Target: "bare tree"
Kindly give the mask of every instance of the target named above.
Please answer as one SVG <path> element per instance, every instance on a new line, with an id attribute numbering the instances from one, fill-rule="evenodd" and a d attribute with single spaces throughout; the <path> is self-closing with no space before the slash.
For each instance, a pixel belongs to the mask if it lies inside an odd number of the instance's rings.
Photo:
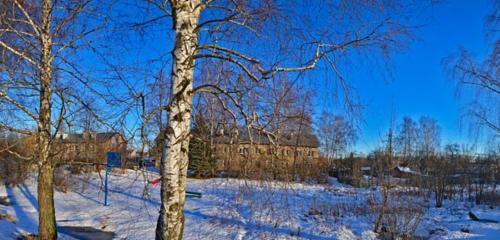
<path id="1" fill-rule="evenodd" d="M 161 143 L 163 140 L 163 132 L 165 128 L 166 118 L 167 118 L 165 106 L 169 99 L 170 81 L 165 72 L 162 66 L 158 73 L 153 77 L 153 81 L 147 84 L 146 91 L 141 92 L 140 97 L 135 100 L 140 101 L 140 110 L 143 122 L 140 125 L 142 139 L 145 141 L 142 148 L 143 152 L 147 146 L 147 148 L 154 159 L 155 157 L 155 165 L 159 167 L 161 152 Z"/>
<path id="2" fill-rule="evenodd" d="M 0 129 L 36 138 L 37 151 L 33 155 L 25 156 L 20 153 L 10 152 L 18 156 L 35 160 L 38 167 L 38 188 L 39 230 L 38 235 L 40 239 L 57 239 L 54 200 L 54 171 L 55 165 L 53 147 L 55 136 L 60 132 L 64 122 L 71 118 L 72 114 L 84 108 L 91 110 L 85 97 L 98 92 L 90 79 L 84 76 L 82 69 L 83 62 L 76 63 L 78 55 L 92 52 L 90 37 L 103 28 L 101 11 L 97 11 L 106 4 L 94 4 L 90 1 L 53 1 L 49 0 L 35 1 L 1 0 L 0 5 L 0 105 L 3 113 L 0 118 Z M 82 89 L 89 89 L 89 92 L 81 92 Z"/>
<path id="3" fill-rule="evenodd" d="M 378 213 L 377 219 L 374 225 L 374 232 L 378 232 L 381 230 L 380 228 L 388 207 L 390 194 L 392 186 L 391 179 L 386 179 L 386 173 L 390 173 L 396 165 L 394 157 L 394 114 L 391 114 L 390 124 L 385 142 L 385 150 L 382 155 L 374 156 L 376 157 L 378 174 L 377 173 L 379 184 L 382 188 L 381 189 L 382 196 L 380 209 Z"/>
<path id="4" fill-rule="evenodd" d="M 496 106 L 491 106 L 490 103 L 500 101 L 500 1 L 491 1 L 492 12 L 486 17 L 486 25 L 488 42 L 486 50 L 489 52 L 485 58 L 480 60 L 476 59 L 472 53 L 463 47 L 455 54 L 445 59 L 446 66 L 452 78 L 457 81 L 458 90 L 468 93 L 474 97 L 468 108 L 467 115 L 473 118 L 475 124 L 492 130 L 497 138 L 500 134 L 500 107 Z"/>
<path id="5" fill-rule="evenodd" d="M 319 121 L 319 127 L 318 131 L 321 139 L 323 153 L 330 163 L 334 159 L 342 156 L 350 145 L 354 144 L 356 139 L 356 134 L 355 129 L 350 121 L 340 115 L 334 115 L 328 112 L 323 112 Z"/>
<path id="6" fill-rule="evenodd" d="M 412 118 L 408 117 L 404 117 L 402 122 L 399 127 L 399 131 L 395 139 L 397 143 L 396 147 L 399 153 L 403 159 L 402 159 L 407 165 L 414 155 L 417 141 L 417 125 Z"/>
<path id="7" fill-rule="evenodd" d="M 421 172 L 424 173 L 426 170 L 428 162 L 431 161 L 431 157 L 437 154 L 439 150 L 441 141 L 441 130 L 437 120 L 432 118 L 423 116 L 419 119 L 418 136 L 417 149 L 420 159 L 419 158 L 420 164 L 419 162 Z"/>
<path id="8" fill-rule="evenodd" d="M 166 106 L 168 118 L 164 139 L 160 172 L 162 177 L 161 194 L 162 201 L 156 233 L 156 239 L 181 239 L 184 222 L 183 210 L 185 199 L 186 174 L 188 162 L 188 151 L 194 94 L 203 92 L 221 96 L 236 107 L 247 125 L 255 124 L 259 116 L 246 114 L 252 105 L 242 106 L 240 100 L 246 96 L 234 92 L 234 88 L 227 89 L 226 86 L 240 86 L 238 93 L 248 85 L 239 83 L 261 82 L 281 74 L 299 78 L 303 76 L 302 72 L 315 69 L 320 65 L 332 72 L 345 90 L 349 90 L 349 85 L 341 70 L 341 66 L 350 56 L 378 54 L 388 57 L 391 52 L 407 45 L 411 39 L 410 28 L 401 15 L 405 15 L 409 7 L 417 7 L 417 3 L 402 4 L 398 2 L 382 1 L 298 2 L 276 1 L 191 0 L 173 0 L 169 1 L 146 1 L 152 5 L 158 7 L 157 15 L 137 25 L 144 27 L 165 19 L 170 20 L 175 41 L 172 52 L 171 97 Z M 212 62 L 230 67 L 228 78 L 221 80 L 233 82 L 229 85 L 213 84 L 195 85 L 196 67 L 205 62 Z M 315 24 L 316 11 L 303 11 L 303 9 L 317 9 L 325 16 L 323 24 Z M 333 32 L 328 26 L 338 26 Z"/>

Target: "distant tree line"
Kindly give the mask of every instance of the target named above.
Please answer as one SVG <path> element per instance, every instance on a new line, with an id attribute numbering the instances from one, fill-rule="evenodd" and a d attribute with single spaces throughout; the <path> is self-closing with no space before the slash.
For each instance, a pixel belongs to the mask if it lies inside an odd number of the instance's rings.
<path id="1" fill-rule="evenodd" d="M 397 185 L 417 187 L 420 191 L 422 196 L 428 198 L 432 197 L 436 207 L 441 207 L 446 199 L 458 199 L 466 201 L 472 201 L 478 204 L 487 203 L 499 204 L 497 186 L 500 182 L 500 146 L 497 142 L 486 148 L 484 152 L 476 152 L 472 147 L 455 143 L 450 143 L 441 147 L 441 136 L 439 123 L 435 119 L 428 117 L 421 117 L 418 122 L 409 117 L 404 117 L 396 128 L 390 127 L 383 142 L 383 147 L 373 151 L 365 156 L 351 156 L 334 159 L 331 174 L 340 178 L 340 179 L 356 186 L 368 185 L 372 184 L 382 186 L 387 186 L 388 192 L 392 185 Z M 373 182 L 367 182 L 363 175 L 368 176 Z"/>

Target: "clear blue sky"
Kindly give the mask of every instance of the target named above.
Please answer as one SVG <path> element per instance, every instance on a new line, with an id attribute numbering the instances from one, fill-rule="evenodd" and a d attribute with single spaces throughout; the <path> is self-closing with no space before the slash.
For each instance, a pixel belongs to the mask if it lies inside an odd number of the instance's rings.
<path id="1" fill-rule="evenodd" d="M 391 60 L 389 69 L 391 73 L 389 77 L 373 73 L 375 69 L 381 67 L 376 65 L 366 65 L 362 68 L 354 67 L 345 71 L 348 79 L 354 88 L 361 101 L 365 106 L 357 145 L 352 149 L 358 152 L 368 152 L 378 146 L 388 127 L 392 111 L 396 117 L 399 121 L 404 116 L 410 116 L 416 120 L 423 115 L 437 119 L 442 129 L 442 139 L 443 145 L 450 142 L 467 143 L 469 138 L 466 125 L 460 123 L 465 100 L 457 98 L 455 94 L 455 86 L 453 82 L 444 70 L 442 63 L 443 59 L 457 51 L 459 47 L 464 47 L 480 57 L 487 51 L 485 35 L 485 17 L 491 10 L 493 0 L 450 0 L 440 2 L 420 13 L 415 22 L 423 24 L 415 33 L 416 40 L 403 52 L 395 54 Z M 149 28 L 145 35 L 140 37 L 134 34 L 123 40 L 123 45 L 128 50 L 115 55 L 114 60 L 118 62 L 124 60 L 132 65 L 144 65 L 142 60 L 159 55 L 168 63 L 172 46 L 174 40 L 168 23 Z M 331 98 L 331 87 L 309 81 L 311 86 L 316 90 L 315 114 L 319 114 L 323 109 L 337 106 L 339 101 Z M 323 75 L 328 73 L 323 70 L 309 75 L 309 79 L 328 78 Z M 161 66 L 149 62 L 146 69 L 150 73 L 155 73 Z M 137 79 L 139 86 L 142 78 L 131 75 L 128 79 Z M 315 24 L 321 24 L 322 16 L 316 16 Z M 243 49 L 252 53 L 256 47 L 252 45 L 249 49 Z M 171 65 L 167 64 L 163 66 L 168 73 Z M 133 17 L 134 12 L 124 11 Z"/>
<path id="2" fill-rule="evenodd" d="M 463 112 L 462 108 L 465 100 L 456 97 L 454 84 L 444 70 L 442 63 L 443 59 L 453 53 L 461 46 L 466 48 L 478 56 L 484 55 L 487 49 L 484 29 L 485 18 L 491 9 L 491 1 L 483 0 L 454 0 L 441 3 L 428 10 L 421 20 L 425 25 L 416 32 L 417 41 L 410 48 L 403 52 L 395 55 L 391 62 L 392 77 L 384 78 L 369 73 L 373 70 L 368 67 L 352 74 L 350 78 L 362 101 L 367 106 L 363 112 L 363 123 L 360 127 L 359 139 L 354 151 L 367 152 L 378 146 L 388 127 L 392 110 L 398 121 L 404 116 L 409 116 L 417 120 L 420 116 L 425 115 L 437 119 L 441 126 L 443 145 L 450 142 L 467 143 L 469 138 L 466 124 L 460 121 Z M 318 112 L 325 106 L 322 99 L 317 105 Z M 323 91 L 322 96 L 328 93 Z"/>

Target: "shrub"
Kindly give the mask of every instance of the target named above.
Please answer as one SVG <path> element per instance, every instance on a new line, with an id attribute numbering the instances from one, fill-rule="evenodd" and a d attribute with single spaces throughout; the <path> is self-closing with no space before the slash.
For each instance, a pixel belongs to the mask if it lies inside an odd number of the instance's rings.
<path id="1" fill-rule="evenodd" d="M 65 193 L 68 191 L 70 183 L 70 172 L 63 167 L 58 167 L 57 169 L 56 167 L 54 179 L 55 189 L 58 191 Z"/>
<path id="2" fill-rule="evenodd" d="M 15 186 L 22 184 L 27 178 L 31 169 L 32 161 L 28 159 L 33 156 L 35 144 L 33 138 L 21 138 L 17 136 L 8 136 L 10 137 L 0 139 L 0 161 L 0 181 L 3 181 L 6 185 Z"/>

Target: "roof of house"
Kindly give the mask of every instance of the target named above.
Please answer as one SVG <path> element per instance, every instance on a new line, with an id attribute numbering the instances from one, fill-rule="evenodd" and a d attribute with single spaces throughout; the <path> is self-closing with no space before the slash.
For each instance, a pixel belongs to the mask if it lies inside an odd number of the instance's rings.
<path id="1" fill-rule="evenodd" d="M 82 143 L 90 139 L 94 140 L 98 142 L 105 142 L 115 136 L 121 136 L 121 134 L 117 132 L 103 132 L 99 133 L 80 133 L 60 134 L 60 135 L 56 137 L 56 141 L 68 143 Z"/>
<path id="2" fill-rule="evenodd" d="M 307 133 L 303 132 L 299 134 L 292 134 L 294 133 L 286 134 L 281 134 L 275 139 L 262 132 L 255 130 L 251 130 L 251 134 L 247 129 L 242 131 L 238 131 L 239 134 L 235 138 L 235 142 L 240 143 L 249 143 L 266 145 L 270 145 L 274 143 L 278 145 L 287 146 L 312 147 L 319 147 L 319 140 L 315 135 L 311 133 Z M 230 137 L 226 135 L 215 137 L 215 142 L 220 143 L 230 143 Z M 272 143 L 270 139 L 274 139 Z"/>
<path id="3" fill-rule="evenodd" d="M 413 174 L 417 174 L 417 172 L 413 170 L 412 170 L 408 167 L 399 166 L 398 164 L 395 169 L 400 172 L 404 173 Z"/>
<path id="4" fill-rule="evenodd" d="M 100 142 L 106 141 L 112 138 L 113 137 L 118 135 L 119 136 L 123 136 L 119 133 L 117 132 L 104 132 L 100 133 L 97 133 L 96 136 L 97 141 L 102 141 Z"/>

